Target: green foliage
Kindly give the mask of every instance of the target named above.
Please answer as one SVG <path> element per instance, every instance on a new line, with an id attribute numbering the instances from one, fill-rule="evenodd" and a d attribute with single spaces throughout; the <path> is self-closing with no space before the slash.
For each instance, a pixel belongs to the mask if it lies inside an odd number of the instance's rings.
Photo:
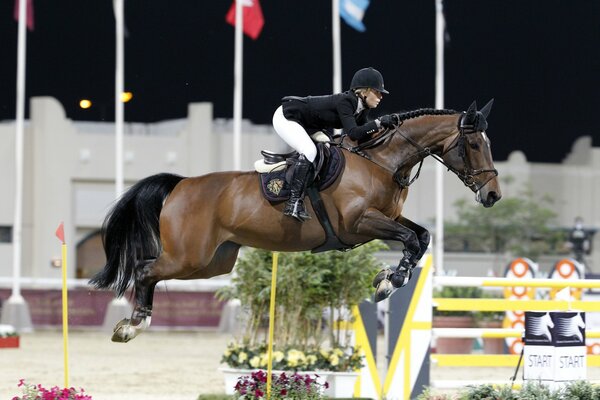
<path id="1" fill-rule="evenodd" d="M 220 394 L 202 394 L 198 396 L 197 400 L 233 400 L 238 398 L 232 395 Z"/>
<path id="2" fill-rule="evenodd" d="M 276 346 L 280 349 L 293 348 L 303 351 L 324 342 L 323 311 L 327 309 L 334 310 L 329 316 L 330 348 L 340 348 L 339 343 L 347 343 L 341 335 L 344 331 L 337 323 L 339 319 L 349 320 L 349 310 L 371 296 L 373 291 L 371 284 L 373 276 L 383 267 L 373 253 L 387 248 L 382 242 L 374 241 L 347 252 L 327 252 L 315 254 L 309 252 L 283 253 L 279 255 L 277 282 L 275 329 Z M 248 311 L 249 320 L 241 343 L 257 346 L 266 341 L 266 337 L 260 335 L 268 321 L 271 286 L 272 258 L 271 252 L 259 249 L 249 249 L 238 259 L 231 285 L 218 291 L 217 295 L 220 300 L 239 299 L 244 309 Z"/>
<path id="3" fill-rule="evenodd" d="M 528 257 L 535 261 L 540 255 L 549 253 L 560 243 L 564 242 L 564 233 L 551 228 L 556 216 L 554 212 L 546 206 L 552 203 L 550 196 L 536 197 L 531 189 L 520 191 L 518 197 L 505 197 L 491 208 L 485 208 L 473 205 L 465 199 L 459 200 L 454 204 L 457 212 L 457 220 L 445 222 L 445 234 L 448 250 L 475 251 L 494 253 L 508 253 L 514 256 Z"/>
<path id="4" fill-rule="evenodd" d="M 591 385 L 587 382 L 583 381 L 576 381 L 565 388 L 561 399 L 568 400 L 600 400 L 600 387 Z"/>
<path id="5" fill-rule="evenodd" d="M 451 400 L 450 396 L 449 396 L 445 394 L 434 394 L 431 388 L 427 387 L 426 387 L 421 394 L 416 397 L 416 400 Z"/>
<path id="6" fill-rule="evenodd" d="M 416 400 L 448 400 L 452 399 L 461 400 L 566 400 L 600 400 L 600 387 L 585 381 L 577 381 L 569 384 L 562 389 L 552 390 L 540 383 L 532 382 L 526 382 L 520 390 L 512 390 L 509 385 L 497 386 L 486 384 L 487 385 L 469 386 L 462 390 L 457 394 L 451 397 L 444 395 L 436 394 L 428 387 Z"/>

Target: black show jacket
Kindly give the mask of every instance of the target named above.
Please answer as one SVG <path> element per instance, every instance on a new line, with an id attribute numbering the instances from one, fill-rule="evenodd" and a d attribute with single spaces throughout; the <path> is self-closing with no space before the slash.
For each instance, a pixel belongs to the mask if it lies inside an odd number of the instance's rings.
<path id="1" fill-rule="evenodd" d="M 359 100 L 356 94 L 351 91 L 341 93 L 321 96 L 298 97 L 292 96 L 282 98 L 283 113 L 286 119 L 298 122 L 301 125 L 308 131 L 313 131 L 330 128 L 341 129 L 352 139 L 356 141 L 361 141 L 378 130 L 376 123 L 367 119 L 369 111 L 367 107 L 359 113 L 355 115 L 358 105 Z"/>

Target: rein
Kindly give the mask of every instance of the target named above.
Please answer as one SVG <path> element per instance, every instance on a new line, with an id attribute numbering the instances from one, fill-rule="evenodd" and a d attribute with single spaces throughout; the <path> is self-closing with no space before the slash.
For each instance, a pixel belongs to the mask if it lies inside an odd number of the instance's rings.
<path id="1" fill-rule="evenodd" d="M 498 175 L 497 169 L 473 169 L 470 164 L 466 156 L 465 145 L 466 135 L 471 134 L 476 132 L 474 125 L 465 125 L 464 121 L 466 113 L 464 111 L 460 118 L 458 126 L 459 130 L 459 135 L 451 146 L 439 156 L 431 151 L 430 147 L 423 147 L 414 140 L 401 132 L 399 128 L 403 125 L 403 120 L 393 129 L 387 129 L 380 135 L 356 146 L 348 146 L 343 143 L 343 137 L 338 146 L 362 157 L 377 165 L 392 174 L 395 182 L 403 189 L 409 187 L 419 176 L 424 160 L 427 156 L 431 156 L 437 161 L 444 165 L 447 169 L 455 174 L 463 183 L 466 186 L 477 192 L 491 180 Z M 373 160 L 364 150 L 370 149 L 381 145 L 393 137 L 397 132 L 406 141 L 416 148 L 417 152 L 409 156 L 406 161 L 400 165 L 393 171 Z M 453 149 L 460 145 L 459 151 L 465 168 L 461 171 L 449 165 L 443 160 L 443 156 Z M 416 173 L 411 179 L 410 176 L 400 176 L 400 169 L 415 157 L 419 157 L 419 165 Z M 477 187 L 474 178 L 482 173 L 493 173 L 494 175 Z"/>

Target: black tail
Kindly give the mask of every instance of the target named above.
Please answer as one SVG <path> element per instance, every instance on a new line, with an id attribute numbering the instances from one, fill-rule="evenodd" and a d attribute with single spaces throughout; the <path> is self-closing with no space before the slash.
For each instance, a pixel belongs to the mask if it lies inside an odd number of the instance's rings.
<path id="1" fill-rule="evenodd" d="M 104 269 L 94 276 L 89 282 L 97 288 L 109 288 L 114 289 L 118 296 L 122 296 L 134 278 L 133 272 L 136 266 L 142 261 L 158 257 L 162 251 L 159 230 L 159 217 L 164 201 L 174 188 L 184 177 L 172 174 L 163 173 L 148 177 L 138 182 L 122 196 L 107 215 L 102 226 L 102 239 L 107 261 Z"/>

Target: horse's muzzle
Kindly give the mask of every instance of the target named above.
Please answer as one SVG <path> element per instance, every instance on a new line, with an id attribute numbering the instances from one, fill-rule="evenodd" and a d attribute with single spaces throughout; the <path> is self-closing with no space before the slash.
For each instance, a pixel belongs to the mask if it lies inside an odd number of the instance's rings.
<path id="1" fill-rule="evenodd" d="M 496 202 L 500 200 L 502 196 L 498 193 L 495 191 L 490 191 L 485 198 L 481 198 L 480 201 L 485 208 L 488 208 L 493 206 Z M 478 192 L 478 196 L 480 196 L 480 192 Z"/>

